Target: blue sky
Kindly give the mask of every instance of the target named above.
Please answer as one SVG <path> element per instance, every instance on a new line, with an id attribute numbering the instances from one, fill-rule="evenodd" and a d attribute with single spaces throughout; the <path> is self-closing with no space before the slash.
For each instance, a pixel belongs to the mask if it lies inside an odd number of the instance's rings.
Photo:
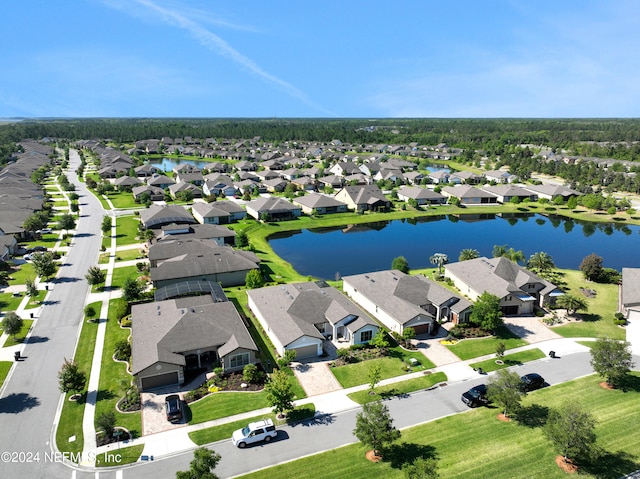
<path id="1" fill-rule="evenodd" d="M 640 117 L 640 2 L 587 0 L 437 1 L 324 0 L 320 1 L 246 0 L 222 2 L 211 0 L 26 0 L 5 2 L 0 40 L 2 72 L 0 79 L 0 117 L 510 117 Z"/>

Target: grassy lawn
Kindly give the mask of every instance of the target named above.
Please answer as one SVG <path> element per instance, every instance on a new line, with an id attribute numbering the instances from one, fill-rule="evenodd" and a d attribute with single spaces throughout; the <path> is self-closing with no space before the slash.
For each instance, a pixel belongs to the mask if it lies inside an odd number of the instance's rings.
<path id="1" fill-rule="evenodd" d="M 23 342 L 28 332 L 32 325 L 33 320 L 23 320 L 22 327 L 20 331 L 15 337 L 11 336 L 8 336 L 6 341 L 3 347 L 8 347 L 13 346 L 19 344 Z"/>
<path id="2" fill-rule="evenodd" d="M 147 258 L 138 248 L 132 248 L 134 249 L 129 249 L 116 251 L 116 256 L 115 258 L 116 262 L 121 261 L 129 261 L 138 259 L 142 260 Z"/>
<path id="3" fill-rule="evenodd" d="M 489 372 L 517 365 L 520 365 L 526 362 L 544 358 L 547 355 L 538 348 L 528 350 L 503 356 L 502 360 L 504 364 L 497 364 L 495 359 L 490 359 L 480 362 L 470 364 L 470 366 L 476 369 L 480 367 L 486 372 Z"/>
<path id="4" fill-rule="evenodd" d="M 116 233 L 117 231 L 116 240 L 117 247 L 130 244 L 135 244 L 139 242 L 137 238 L 139 220 L 137 216 L 131 215 L 133 216 L 119 216 L 116 220 L 117 224 Z"/>
<path id="5" fill-rule="evenodd" d="M 18 269 L 11 271 L 9 275 L 11 279 L 8 282 L 10 286 L 22 285 L 26 284 L 26 280 L 29 279 L 35 280 L 36 274 L 32 263 L 23 263 L 17 266 Z"/>
<path id="6" fill-rule="evenodd" d="M 141 433 L 141 413 L 120 413 L 114 407 L 123 394 L 120 390 L 118 382 L 122 378 L 131 377 L 127 371 L 124 363 L 115 362 L 112 358 L 116 343 L 121 340 L 127 340 L 131 330 L 127 328 L 120 328 L 119 323 L 113 315 L 113 308 L 109 307 L 101 369 L 96 408 L 96 418 L 103 413 L 113 411 L 116 416 L 116 426 L 123 427 L 130 431 L 133 437 L 139 437 Z"/>
<path id="7" fill-rule="evenodd" d="M 586 301 L 589 309 L 585 312 L 579 312 L 583 321 L 571 323 L 554 327 L 553 331 L 565 337 L 608 337 L 621 340 L 625 339 L 625 330 L 614 324 L 613 319 L 618 307 L 618 285 L 593 283 L 585 280 L 582 272 L 575 270 L 560 270 L 562 280 L 566 283 L 565 291 Z M 595 297 L 590 298 L 583 295 L 579 288 L 592 289 L 596 291 Z"/>
<path id="8" fill-rule="evenodd" d="M 485 355 L 495 353 L 498 343 L 503 342 L 507 350 L 526 345 L 529 343 L 511 333 L 505 326 L 496 329 L 496 336 L 490 338 L 474 339 L 465 339 L 460 341 L 454 345 L 445 346 L 462 360 L 466 360 Z"/>
<path id="9" fill-rule="evenodd" d="M 59 424 L 56 433 L 56 442 L 58 447 L 61 451 L 77 453 L 82 451 L 84 442 L 82 425 L 86 393 L 80 401 L 68 401 L 69 393 L 64 402 Z M 83 324 L 74 358 L 81 370 L 88 374 L 91 368 L 97 333 L 98 323 L 92 323 L 84 322 Z M 91 303 L 95 308 L 99 309 L 101 302 Z M 69 443 L 69 437 L 75 436 L 75 441 Z"/>
<path id="10" fill-rule="evenodd" d="M 421 377 L 399 382 L 391 385 L 376 387 L 373 395 L 369 394 L 369 390 L 355 392 L 347 395 L 349 398 L 360 404 L 381 400 L 389 399 L 395 396 L 400 396 L 431 387 L 438 383 L 446 381 L 447 377 L 445 373 L 440 372 L 433 374 L 426 374 Z"/>
<path id="11" fill-rule="evenodd" d="M 189 424 L 197 424 L 208 421 L 263 408 L 269 407 L 266 397 L 266 392 L 263 391 L 259 392 L 221 392 L 210 394 L 199 400 L 188 405 L 190 411 L 191 417 Z"/>
<path id="12" fill-rule="evenodd" d="M 142 274 L 137 271 L 136 266 L 127 266 L 125 267 L 118 267 L 114 268 L 113 273 L 111 286 L 114 288 L 119 288 L 123 287 L 125 281 L 128 277 L 132 277 L 137 278 Z"/>
<path id="13" fill-rule="evenodd" d="M 229 439 L 234 431 L 243 427 L 249 423 L 259 420 L 270 418 L 273 420 L 274 424 L 279 425 L 295 423 L 302 420 L 312 418 L 315 414 L 315 406 L 312 404 L 307 404 L 298 407 L 288 413 L 288 418 L 284 420 L 278 420 L 275 414 L 269 414 L 250 418 L 221 425 L 195 431 L 189 433 L 190 439 L 199 446 L 226 439 Z"/>
<path id="14" fill-rule="evenodd" d="M 18 307 L 23 298 L 24 294 L 23 292 L 19 296 L 15 296 L 11 293 L 0 293 L 0 311 L 4 312 L 15 311 Z"/>
<path id="15" fill-rule="evenodd" d="M 596 464 L 582 466 L 580 477 L 615 479 L 640 468 L 640 417 L 637 413 L 637 405 L 640 398 L 640 373 L 635 373 L 628 392 L 606 390 L 598 386 L 599 378 L 594 375 L 532 393 L 524 399 L 522 412 L 513 421 L 506 423 L 496 419 L 497 409 L 479 408 L 403 430 L 401 440 L 386 452 L 381 462 L 374 463 L 364 459 L 366 448 L 358 443 L 259 471 L 246 476 L 253 479 L 278 477 L 315 478 L 320 470 L 324 479 L 349 477 L 367 479 L 371 477 L 403 478 L 402 465 L 411 462 L 418 457 L 436 457 L 440 477 L 472 479 L 476 478 L 509 479 L 516 477 L 543 478 L 567 478 L 566 474 L 557 467 L 554 460 L 557 455 L 543 435 L 540 425 L 545 421 L 550 408 L 555 408 L 566 402 L 576 402 L 593 414 L 597 420 L 596 435 L 604 454 Z"/>
<path id="16" fill-rule="evenodd" d="M 132 193 L 128 192 L 113 192 L 108 195 L 109 199 L 115 208 L 120 208 L 124 209 L 131 208 L 141 208 L 141 204 L 135 203 Z"/>
<path id="17" fill-rule="evenodd" d="M 375 365 L 379 365 L 381 369 L 381 379 L 385 379 L 403 375 L 422 369 L 430 369 L 436 367 L 421 352 L 412 352 L 397 348 L 390 348 L 390 352 L 389 356 L 359 362 L 330 368 L 336 378 L 343 388 L 347 388 L 368 383 L 368 373 L 371 367 Z M 409 358 L 414 358 L 419 362 L 419 366 L 413 367 L 413 371 L 408 371 L 407 368 Z"/>
<path id="18" fill-rule="evenodd" d="M 10 370 L 13 363 L 14 362 L 8 361 L 0 361 L 0 388 L 1 388 Z"/>
<path id="19" fill-rule="evenodd" d="M 136 463 L 144 449 L 144 444 L 141 445 L 133 446 L 121 448 L 102 454 L 96 457 L 96 466 L 101 467 L 122 466 L 126 464 Z"/>
<path id="20" fill-rule="evenodd" d="M 30 298 L 26 306 L 25 305 L 25 310 L 39 307 L 44 299 L 47 293 L 47 291 L 43 290 L 39 290 L 37 296 L 35 297 Z"/>

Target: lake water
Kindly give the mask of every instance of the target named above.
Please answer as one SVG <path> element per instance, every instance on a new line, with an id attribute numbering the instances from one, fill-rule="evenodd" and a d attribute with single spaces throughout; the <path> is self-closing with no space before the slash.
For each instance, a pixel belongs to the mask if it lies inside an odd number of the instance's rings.
<path id="1" fill-rule="evenodd" d="M 535 252 L 544 251 L 551 255 L 557 267 L 577 269 L 584 256 L 594 253 L 604 258 L 603 266 L 619 270 L 623 267 L 640 267 L 640 227 L 632 225 L 583 222 L 564 218 L 530 214 L 526 217 L 508 218 L 491 215 L 476 216 L 452 215 L 366 224 L 341 227 L 298 231 L 272 238 L 270 244 L 276 253 L 291 264 L 300 274 L 334 280 L 337 274 L 343 276 L 388 269 L 396 256 L 405 256 L 411 268 L 433 267 L 428 260 L 435 252 L 448 254 L 449 262 L 457 261 L 461 250 L 468 248 L 478 250 L 481 256 L 491 257 L 494 245 L 507 245 L 517 250 L 522 250 L 527 258 Z"/>
<path id="2" fill-rule="evenodd" d="M 165 158 L 160 161 L 154 160 L 151 164 L 156 167 L 160 168 L 164 171 L 169 172 L 176 166 L 184 164 L 189 164 L 197 167 L 201 169 L 206 168 L 212 164 L 212 161 L 187 160 L 181 159 Z"/>

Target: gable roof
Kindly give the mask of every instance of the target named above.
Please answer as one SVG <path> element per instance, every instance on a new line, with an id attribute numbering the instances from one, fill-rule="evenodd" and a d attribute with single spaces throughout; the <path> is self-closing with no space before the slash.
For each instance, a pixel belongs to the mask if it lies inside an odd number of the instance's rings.
<path id="1" fill-rule="evenodd" d="M 160 205 L 152 204 L 149 208 L 142 210 L 140 214 L 140 219 L 146 228 L 151 228 L 155 226 L 172 223 L 196 223 L 196 221 L 188 211 L 183 207 L 175 205 Z"/>
<path id="2" fill-rule="evenodd" d="M 300 197 L 296 197 L 293 201 L 295 205 L 296 204 L 310 208 L 327 208 L 331 207 L 344 206 L 345 204 L 341 202 L 330 196 L 324 195 L 317 193 L 312 193 Z"/>

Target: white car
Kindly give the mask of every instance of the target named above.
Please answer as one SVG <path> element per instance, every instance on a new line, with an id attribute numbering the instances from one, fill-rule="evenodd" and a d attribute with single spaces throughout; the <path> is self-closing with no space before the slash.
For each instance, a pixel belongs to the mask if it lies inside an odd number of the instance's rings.
<path id="1" fill-rule="evenodd" d="M 232 441 L 234 445 L 240 448 L 244 448 L 247 444 L 251 444 L 262 441 L 268 442 L 277 436 L 277 432 L 272 420 L 271 419 L 267 419 L 254 422 L 241 429 L 235 431 L 232 436 Z"/>

